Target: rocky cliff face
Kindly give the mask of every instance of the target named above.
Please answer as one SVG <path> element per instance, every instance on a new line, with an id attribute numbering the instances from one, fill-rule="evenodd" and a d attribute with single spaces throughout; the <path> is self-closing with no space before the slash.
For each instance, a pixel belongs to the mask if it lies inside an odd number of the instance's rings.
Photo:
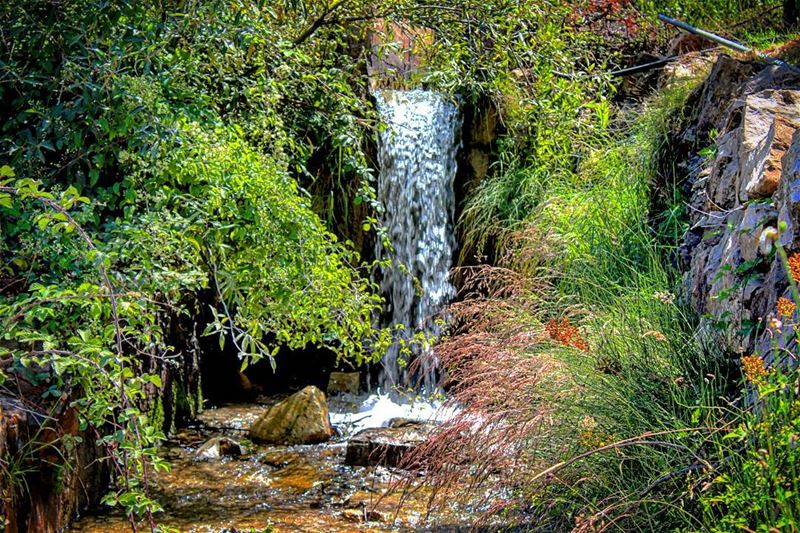
<path id="1" fill-rule="evenodd" d="M 762 236 L 764 229 L 785 222 L 787 229 L 779 238 L 789 253 L 800 250 L 800 77 L 787 69 L 736 60 L 721 55 L 705 81 L 690 98 L 688 123 L 673 143 L 687 155 L 681 167 L 687 172 L 690 189 L 690 226 L 680 250 L 680 261 L 684 276 L 685 297 L 702 317 L 701 326 L 714 333 L 724 349 L 734 354 L 745 354 L 756 350 L 769 359 L 775 328 L 768 328 L 769 320 L 779 317 L 776 308 L 777 298 L 790 295 L 786 270 Z M 778 335 L 780 344 L 787 344 L 793 336 L 787 327 Z"/>

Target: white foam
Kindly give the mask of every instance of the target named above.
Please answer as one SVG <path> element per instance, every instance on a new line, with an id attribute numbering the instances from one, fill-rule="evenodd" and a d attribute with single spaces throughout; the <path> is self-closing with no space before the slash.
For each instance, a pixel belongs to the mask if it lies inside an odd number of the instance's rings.
<path id="1" fill-rule="evenodd" d="M 386 427 L 393 418 L 402 418 L 430 422 L 442 422 L 452 417 L 455 412 L 451 407 L 445 406 L 443 400 L 413 397 L 394 399 L 388 394 L 379 392 L 366 397 L 362 402 L 358 412 L 351 412 L 347 413 L 331 411 L 330 415 L 331 423 L 336 426 L 346 434 L 351 434 L 369 428 Z"/>

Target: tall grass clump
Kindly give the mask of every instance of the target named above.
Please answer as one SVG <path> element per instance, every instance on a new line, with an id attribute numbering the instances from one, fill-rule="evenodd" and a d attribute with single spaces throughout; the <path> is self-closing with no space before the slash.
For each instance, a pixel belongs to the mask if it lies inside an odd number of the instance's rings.
<path id="1" fill-rule="evenodd" d="M 408 462 L 411 466 L 428 471 L 435 495 L 460 482 L 492 489 L 467 491 L 464 503 L 483 510 L 485 519 L 515 522 L 556 530 L 597 531 L 654 531 L 675 528 L 701 529 L 694 483 L 708 476 L 718 462 L 713 444 L 731 429 L 724 415 L 731 407 L 720 400 L 731 395 L 736 373 L 714 349 L 695 334 L 694 318 L 677 297 L 679 278 L 669 261 L 678 229 L 656 232 L 650 224 L 661 213 L 651 213 L 651 191 L 668 148 L 669 131 L 679 125 L 684 102 L 697 80 L 687 79 L 664 88 L 631 117 L 619 116 L 615 134 L 603 130 L 585 142 L 586 149 L 571 173 L 544 178 L 535 171 L 527 176 L 538 196 L 518 223 L 498 237 L 495 266 L 469 268 L 462 301 L 453 306 L 453 329 L 437 350 L 460 414 Z M 469 205 L 468 220 L 504 186 L 519 187 L 519 182 L 504 183 L 502 174 L 474 193 Z"/>

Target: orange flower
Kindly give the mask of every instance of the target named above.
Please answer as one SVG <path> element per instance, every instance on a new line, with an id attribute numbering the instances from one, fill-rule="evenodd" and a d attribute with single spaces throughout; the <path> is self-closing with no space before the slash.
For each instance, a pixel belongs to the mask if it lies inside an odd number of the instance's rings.
<path id="1" fill-rule="evenodd" d="M 769 371 L 766 367 L 764 360 L 757 355 L 750 355 L 741 358 L 742 369 L 746 379 L 751 383 L 755 385 L 762 385 L 765 383 L 765 379 L 768 375 Z"/>
<path id="2" fill-rule="evenodd" d="M 796 309 L 796 305 L 791 299 L 783 297 L 778 297 L 776 304 L 778 315 L 784 317 L 791 317 Z"/>
<path id="3" fill-rule="evenodd" d="M 662 333 L 659 331 L 652 330 L 654 331 L 648 331 L 643 334 L 643 337 L 651 337 L 658 341 L 662 342 L 666 342 L 668 340 L 666 336 Z"/>
<path id="4" fill-rule="evenodd" d="M 571 324 L 568 318 L 563 318 L 559 321 L 552 318 L 545 326 L 545 329 L 552 339 L 564 345 L 576 348 L 583 351 L 589 351 L 589 345 L 582 336 L 580 330 L 575 326 Z"/>
<path id="5" fill-rule="evenodd" d="M 788 262 L 789 273 L 795 281 L 800 281 L 800 252 L 794 252 L 788 256 L 787 262 Z"/>

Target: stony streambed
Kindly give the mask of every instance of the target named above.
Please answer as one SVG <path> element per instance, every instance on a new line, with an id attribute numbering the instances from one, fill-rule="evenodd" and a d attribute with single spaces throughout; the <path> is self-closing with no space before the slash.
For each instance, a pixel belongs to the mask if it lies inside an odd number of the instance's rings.
<path id="1" fill-rule="evenodd" d="M 401 494 L 387 492 L 398 478 L 397 472 L 389 468 L 348 466 L 344 464 L 347 438 L 359 429 L 384 425 L 388 417 L 405 415 L 430 416 L 433 410 L 424 406 L 400 406 L 384 398 L 350 397 L 330 400 L 331 418 L 338 433 L 329 443 L 311 445 L 281 446 L 255 445 L 247 441 L 247 428 L 278 399 L 269 398 L 258 404 L 237 404 L 208 409 L 200 415 L 196 425 L 179 431 L 163 446 L 162 455 L 173 465 L 170 471 L 156 475 L 154 492 L 166 511 L 157 517 L 160 524 L 191 532 L 250 531 L 266 530 L 295 532 L 418 531 L 431 527 L 425 520 L 425 490 L 406 497 L 403 506 L 398 506 Z M 131 528 L 124 516 L 99 508 L 95 514 L 87 514 L 76 521 L 70 531 L 76 533 L 120 532 Z M 210 439 L 221 436 L 242 442 L 243 455 L 204 459 L 198 456 L 198 450 Z M 458 527 L 439 526 L 436 531 L 456 531 Z"/>

